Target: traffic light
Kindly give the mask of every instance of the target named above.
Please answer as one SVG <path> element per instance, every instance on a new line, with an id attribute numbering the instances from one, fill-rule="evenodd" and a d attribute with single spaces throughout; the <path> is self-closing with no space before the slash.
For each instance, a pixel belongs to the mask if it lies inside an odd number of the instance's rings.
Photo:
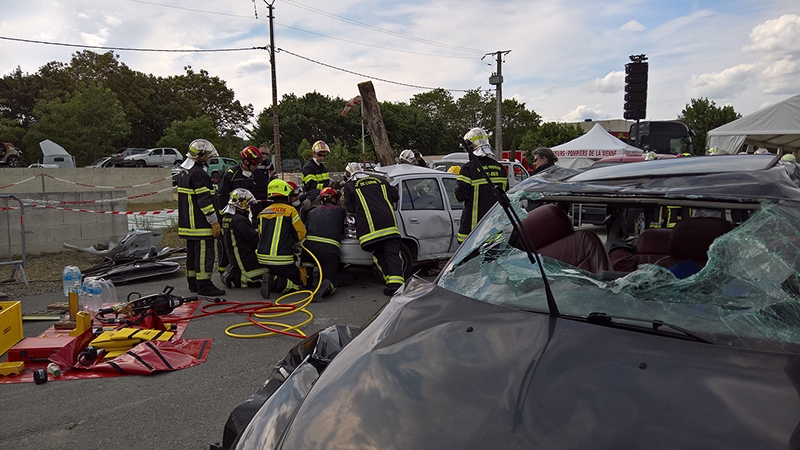
<path id="1" fill-rule="evenodd" d="M 624 118 L 634 120 L 644 119 L 646 116 L 648 70 L 649 64 L 642 58 L 632 59 L 634 62 L 626 64 L 625 69 L 626 76 L 624 81 L 626 82 L 625 89 Z"/>

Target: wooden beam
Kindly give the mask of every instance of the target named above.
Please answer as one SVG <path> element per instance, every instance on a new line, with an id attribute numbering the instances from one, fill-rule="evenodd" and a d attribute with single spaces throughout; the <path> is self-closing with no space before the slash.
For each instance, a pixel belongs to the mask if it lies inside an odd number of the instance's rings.
<path id="1" fill-rule="evenodd" d="M 395 164 L 395 156 L 389 142 L 379 105 L 373 85 L 371 81 L 367 81 L 358 84 L 359 91 L 362 98 L 362 118 L 368 130 L 377 156 L 381 166 L 387 166 Z"/>

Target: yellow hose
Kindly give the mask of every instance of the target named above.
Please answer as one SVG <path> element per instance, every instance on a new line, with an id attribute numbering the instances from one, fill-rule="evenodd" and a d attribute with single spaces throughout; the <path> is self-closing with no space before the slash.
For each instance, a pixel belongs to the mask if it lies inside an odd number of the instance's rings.
<path id="1" fill-rule="evenodd" d="M 314 290 L 312 291 L 306 289 L 285 294 L 277 299 L 274 304 L 275 306 L 284 305 L 292 305 L 296 307 L 290 310 L 286 310 L 282 308 L 275 312 L 270 312 L 270 307 L 263 308 L 263 312 L 254 313 L 253 317 L 260 319 L 271 319 L 286 316 L 298 312 L 304 313 L 309 317 L 301 323 L 294 325 L 289 325 L 284 323 L 267 321 L 247 322 L 231 325 L 225 329 L 225 334 L 230 337 L 248 339 L 266 337 L 280 333 L 269 331 L 264 333 L 250 334 L 241 334 L 232 332 L 232 330 L 245 327 L 262 325 L 275 328 L 280 327 L 283 332 L 290 332 L 294 331 L 301 336 L 307 336 L 300 328 L 313 320 L 313 314 L 305 308 L 313 299 L 320 287 L 323 279 L 322 268 L 316 256 L 301 244 L 303 250 L 311 256 L 319 270 L 319 275 L 318 282 Z M 302 300 L 281 304 L 281 300 L 296 296 L 301 294 L 308 294 Z"/>

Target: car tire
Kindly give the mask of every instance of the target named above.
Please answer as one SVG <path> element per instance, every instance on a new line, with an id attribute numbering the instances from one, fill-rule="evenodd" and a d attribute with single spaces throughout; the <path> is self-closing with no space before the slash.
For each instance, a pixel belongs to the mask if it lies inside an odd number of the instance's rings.
<path id="1" fill-rule="evenodd" d="M 11 155 L 7 157 L 6 162 L 7 166 L 13 168 L 15 168 L 19 166 L 19 157 L 16 155 Z"/>
<path id="2" fill-rule="evenodd" d="M 403 274 L 404 279 L 409 279 L 413 274 L 413 255 L 411 251 L 405 244 L 401 244 L 400 250 L 401 260 L 402 260 Z M 384 283 L 381 273 L 378 269 L 376 265 L 372 265 L 372 270 L 373 276 L 376 281 L 380 283 Z"/>
<path id="3" fill-rule="evenodd" d="M 213 184 L 217 184 L 219 180 L 219 173 L 216 171 L 214 171 L 210 176 Z"/>
<path id="4" fill-rule="evenodd" d="M 142 168 L 146 166 L 146 162 L 141 160 L 136 162 L 136 167 Z"/>

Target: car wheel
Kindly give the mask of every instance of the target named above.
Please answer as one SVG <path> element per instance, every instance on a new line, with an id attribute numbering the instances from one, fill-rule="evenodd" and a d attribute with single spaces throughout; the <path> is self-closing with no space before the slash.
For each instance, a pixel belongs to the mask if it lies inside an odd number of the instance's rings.
<path id="1" fill-rule="evenodd" d="M 413 255 L 409 248 L 405 244 L 401 244 L 400 251 L 400 255 L 402 263 L 403 275 L 404 279 L 409 279 L 413 274 Z M 376 281 L 380 283 L 384 282 L 381 272 L 380 272 L 375 264 L 372 267 L 373 276 Z"/>
<path id="2" fill-rule="evenodd" d="M 211 180 L 213 184 L 217 184 L 219 180 L 219 174 L 217 171 L 213 171 L 211 175 Z"/>
<path id="3" fill-rule="evenodd" d="M 16 155 L 9 155 L 6 160 L 6 164 L 10 167 L 15 168 L 19 166 L 19 157 Z"/>
<path id="4" fill-rule="evenodd" d="M 136 167 L 137 167 L 141 168 L 146 166 L 146 162 L 141 160 L 136 163 Z"/>

